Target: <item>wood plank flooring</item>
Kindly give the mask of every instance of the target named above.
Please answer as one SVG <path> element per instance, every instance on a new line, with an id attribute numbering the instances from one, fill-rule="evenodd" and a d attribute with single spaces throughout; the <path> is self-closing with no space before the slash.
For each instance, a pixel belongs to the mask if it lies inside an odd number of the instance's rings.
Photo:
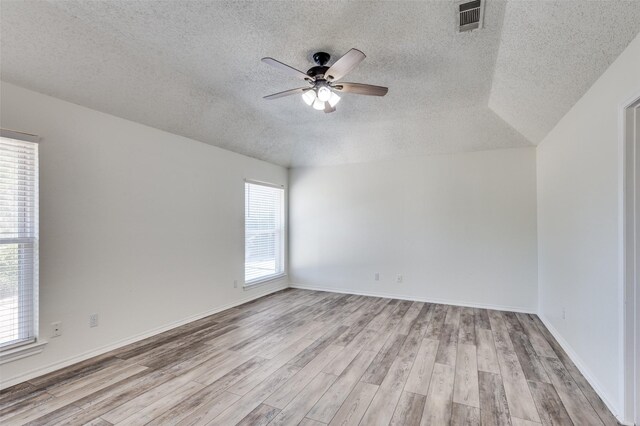
<path id="1" fill-rule="evenodd" d="M 266 425 L 536 425 L 617 425 L 613 416 L 536 315 L 313 291 L 288 289 L 202 319 L 0 392 L 0 423 L 4 425 Z"/>

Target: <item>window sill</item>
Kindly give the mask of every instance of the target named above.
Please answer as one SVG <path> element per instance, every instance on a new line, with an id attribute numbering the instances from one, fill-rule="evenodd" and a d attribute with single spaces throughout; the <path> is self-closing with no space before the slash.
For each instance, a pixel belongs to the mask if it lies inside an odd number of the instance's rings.
<path id="1" fill-rule="evenodd" d="M 286 273 L 276 275 L 267 277 L 246 283 L 242 286 L 245 291 L 248 290 L 270 283 L 274 281 L 280 280 L 283 278 L 288 277 Z"/>
<path id="2" fill-rule="evenodd" d="M 0 351 L 0 365 L 38 354 L 42 352 L 48 341 L 39 341 L 31 343 L 25 345 L 9 349 L 4 351 Z"/>

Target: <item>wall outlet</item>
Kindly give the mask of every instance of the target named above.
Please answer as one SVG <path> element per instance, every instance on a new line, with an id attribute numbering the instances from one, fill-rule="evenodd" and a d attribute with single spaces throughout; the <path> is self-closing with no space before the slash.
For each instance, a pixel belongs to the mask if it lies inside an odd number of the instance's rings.
<path id="1" fill-rule="evenodd" d="M 51 323 L 51 337 L 58 337 L 62 335 L 62 323 L 58 321 L 59 322 L 55 322 Z"/>
<path id="2" fill-rule="evenodd" d="M 398 274 L 396 278 L 396 282 L 398 283 L 402 283 L 403 281 L 403 276 L 402 274 Z"/>
<path id="3" fill-rule="evenodd" d="M 374 279 L 375 281 L 379 281 L 380 280 L 380 276 L 379 272 L 376 272 L 374 275 Z"/>
<path id="4" fill-rule="evenodd" d="M 89 327 L 97 327 L 98 325 L 98 314 L 96 313 L 89 315 Z"/>
<path id="5" fill-rule="evenodd" d="M 233 283 L 234 288 L 237 288 L 238 286 L 238 281 L 236 280 L 234 280 Z"/>
<path id="6" fill-rule="evenodd" d="M 565 307 L 562 307 L 562 319 L 565 320 L 566 318 L 566 311 Z"/>

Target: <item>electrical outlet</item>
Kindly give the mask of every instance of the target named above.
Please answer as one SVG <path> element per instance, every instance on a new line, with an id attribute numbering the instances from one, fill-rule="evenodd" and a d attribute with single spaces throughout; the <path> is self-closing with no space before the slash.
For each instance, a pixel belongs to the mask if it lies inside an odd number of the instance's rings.
<path id="1" fill-rule="evenodd" d="M 374 275 L 374 279 L 375 281 L 379 281 L 380 279 L 380 275 L 377 271 Z"/>
<path id="2" fill-rule="evenodd" d="M 59 322 L 55 322 L 51 323 L 51 337 L 58 337 L 62 335 L 62 323 L 58 321 Z"/>
<path id="3" fill-rule="evenodd" d="M 565 320 L 566 318 L 566 311 L 565 307 L 562 307 L 562 319 Z"/>
<path id="4" fill-rule="evenodd" d="M 234 288 L 237 288 L 238 286 L 238 281 L 236 280 L 234 280 L 233 284 Z"/>
<path id="5" fill-rule="evenodd" d="M 89 327 L 97 327 L 98 325 L 98 314 L 96 313 L 89 315 Z"/>
<path id="6" fill-rule="evenodd" d="M 396 278 L 396 282 L 398 283 L 402 283 L 403 281 L 403 276 L 400 274 L 398 274 Z"/>

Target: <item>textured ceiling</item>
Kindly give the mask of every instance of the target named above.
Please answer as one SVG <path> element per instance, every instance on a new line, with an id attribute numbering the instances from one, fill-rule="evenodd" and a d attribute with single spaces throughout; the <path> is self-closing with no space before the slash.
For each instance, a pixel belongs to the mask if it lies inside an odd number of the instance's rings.
<path id="1" fill-rule="evenodd" d="M 461 34 L 454 33 L 453 1 L 338 2 L 158 1 L 1 1 L 0 6 L 1 79 L 82 105 L 251 156 L 287 166 L 337 164 L 411 155 L 525 146 L 537 143 L 615 58 L 640 29 L 640 7 L 638 2 L 530 1 L 487 1 L 484 30 Z M 367 58 L 344 80 L 388 86 L 390 91 L 384 99 L 345 94 L 335 114 L 323 114 L 305 106 L 298 95 L 267 102 L 261 96 L 300 86 L 300 81 L 290 78 L 260 62 L 260 58 L 268 55 L 306 71 L 312 65 L 308 58 L 314 51 L 325 50 L 336 58 L 354 46 L 367 54 Z M 575 10 L 587 19 L 576 19 Z"/>
<path id="2" fill-rule="evenodd" d="M 562 117 L 619 55 L 640 30 L 640 1 L 602 1 L 510 1 L 506 9 L 502 34 L 489 102 L 489 107 L 533 143 L 539 143 Z"/>

